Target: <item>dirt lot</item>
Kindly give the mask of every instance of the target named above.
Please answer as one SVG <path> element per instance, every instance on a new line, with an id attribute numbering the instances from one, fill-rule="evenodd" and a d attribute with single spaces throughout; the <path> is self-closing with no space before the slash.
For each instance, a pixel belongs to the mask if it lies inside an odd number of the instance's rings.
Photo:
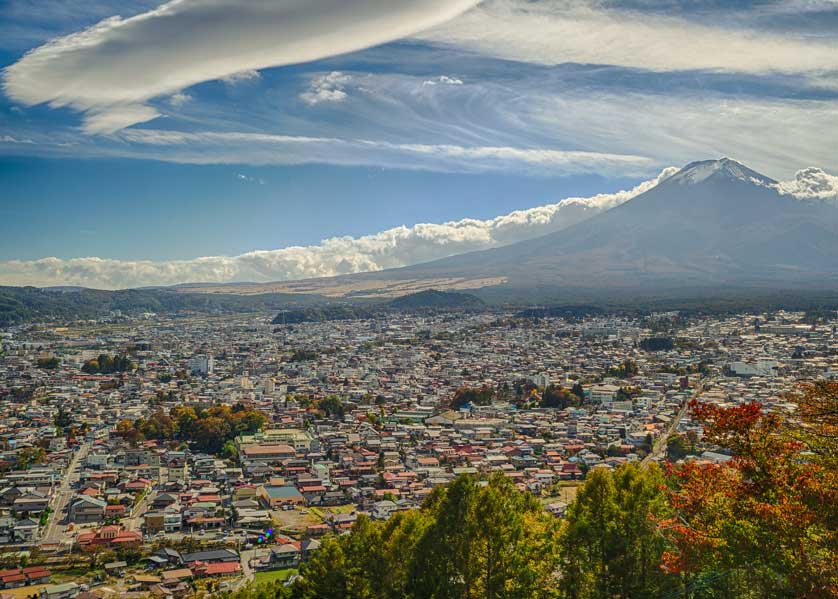
<path id="1" fill-rule="evenodd" d="M 271 517 L 277 525 L 280 531 L 295 536 L 305 531 L 308 526 L 318 524 L 323 521 L 309 510 L 304 508 L 302 510 L 298 508 L 293 510 L 272 510 L 270 513 Z M 304 515 L 303 511 L 307 512 Z"/>
<path id="2" fill-rule="evenodd" d="M 34 595 L 39 595 L 41 589 L 51 585 L 41 584 L 43 585 L 36 585 L 3 590 L 3 595 L 9 595 L 17 599 L 25 599 Z"/>
<path id="3" fill-rule="evenodd" d="M 270 513 L 273 520 L 277 523 L 279 530 L 292 535 L 298 535 L 306 530 L 308 526 L 319 524 L 328 520 L 331 515 L 348 514 L 356 510 L 357 506 L 353 504 L 338 506 L 334 506 L 326 508 L 306 508 L 304 507 L 286 511 L 282 510 L 272 510 Z"/>

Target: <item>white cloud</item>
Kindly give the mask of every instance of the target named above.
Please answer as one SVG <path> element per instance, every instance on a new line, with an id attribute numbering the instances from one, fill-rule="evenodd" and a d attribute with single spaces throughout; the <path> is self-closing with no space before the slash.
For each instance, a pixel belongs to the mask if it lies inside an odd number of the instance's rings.
<path id="1" fill-rule="evenodd" d="M 560 230 L 622 203 L 651 188 L 676 170 L 671 168 L 630 190 L 584 198 L 568 198 L 557 203 L 526 210 L 520 210 L 489 220 L 468 219 L 440 224 L 421 224 L 398 227 L 369 236 L 330 238 L 317 245 L 252 252 L 232 257 L 205 257 L 192 260 L 158 262 L 109 260 L 95 257 L 71 259 L 47 258 L 41 260 L 0 262 L 0 279 L 4 284 L 41 286 L 71 284 L 100 288 L 119 288 L 192 282 L 277 281 L 336 275 L 398 267 L 432 260 L 460 253 L 500 246 Z"/>
<path id="2" fill-rule="evenodd" d="M 423 81 L 423 86 L 450 85 L 463 85 L 463 81 L 457 78 L 446 76 L 440 76 L 435 79 L 427 80 Z"/>
<path id="3" fill-rule="evenodd" d="M 659 162 L 688 163 L 703 157 L 744 156 L 748 167 L 781 178 L 790 177 L 805 164 L 820 164 L 831 170 L 838 169 L 834 137 L 823 133 L 838 130 L 838 103 L 825 101 L 752 99 L 709 94 L 695 97 L 678 95 L 658 96 L 642 93 L 623 93 L 602 92 L 594 94 L 531 95 L 520 106 L 514 105 L 503 108 L 515 111 L 515 116 L 559 139 L 581 139 L 594 151 L 605 147 L 614 152 L 630 152 L 651 157 Z"/>
<path id="4" fill-rule="evenodd" d="M 345 90 L 345 85 L 351 81 L 351 76 L 336 71 L 324 75 L 320 75 L 312 79 L 309 89 L 299 96 L 302 101 L 311 106 L 322 103 L 336 103 L 343 102 L 347 97 Z"/>
<path id="5" fill-rule="evenodd" d="M 241 174 L 237 174 L 236 177 L 239 180 L 248 183 L 253 183 L 261 185 L 265 184 L 264 180 L 260 178 L 252 177 L 247 175 Z"/>
<path id="6" fill-rule="evenodd" d="M 400 267 L 467 252 L 501 246 L 561 230 L 621 204 L 646 191 L 676 172 L 676 168 L 667 168 L 656 177 L 630 190 L 584 198 L 568 198 L 557 203 L 514 212 L 488 220 L 468 219 L 440 224 L 420 224 L 398 227 L 367 236 L 330 238 L 316 245 L 257 251 L 230 257 L 220 256 L 165 262 L 112 260 L 94 257 L 70 259 L 46 258 L 40 260 L 0 262 L 0 280 L 1 284 L 46 286 L 67 284 L 109 289 L 190 282 L 268 282 L 330 276 Z M 778 191 L 803 199 L 838 199 L 838 178 L 811 167 L 800 172 L 794 180 L 777 183 Z M 245 181 L 247 175 L 237 175 Z"/>
<path id="7" fill-rule="evenodd" d="M 400 144 L 385 141 L 293 136 L 230 132 L 200 132 L 196 133 L 138 129 L 129 129 L 118 134 L 120 140 L 132 143 L 133 155 L 141 155 L 145 147 L 158 159 L 193 164 L 225 164 L 284 165 L 320 163 L 354 166 L 373 166 L 445 172 L 485 172 L 492 171 L 525 173 L 538 176 L 557 176 L 588 172 L 634 176 L 647 175 L 658 163 L 645 157 L 627 154 L 616 154 L 548 149 L 487 146 L 461 146 L 450 144 Z"/>
<path id="8" fill-rule="evenodd" d="M 32 144 L 36 143 L 31 139 L 27 138 L 19 138 L 9 135 L 2 135 L 0 138 L 0 143 L 19 144 Z"/>
<path id="9" fill-rule="evenodd" d="M 230 85 L 236 85 L 245 82 L 262 78 L 258 70 L 253 69 L 249 69 L 242 71 L 220 78 L 224 83 Z"/>
<path id="10" fill-rule="evenodd" d="M 144 104 L 152 98 L 172 95 L 190 86 L 204 81 L 242 77 L 241 73 L 276 66 L 307 62 L 396 40 L 447 21 L 476 4 L 480 0 L 353 0 L 254 0 L 244 3 L 237 0 L 174 0 L 132 18 L 111 17 L 83 31 L 57 39 L 31 51 L 4 71 L 3 86 L 8 97 L 24 105 L 48 103 L 53 107 L 69 107 L 86 113 L 85 132 L 106 133 L 155 118 L 159 114 Z"/>
<path id="11" fill-rule="evenodd" d="M 190 95 L 180 92 L 174 94 L 168 98 L 168 103 L 173 107 L 178 108 L 191 101 L 193 99 Z"/>
<path id="12" fill-rule="evenodd" d="M 818 168 L 811 167 L 797 172 L 794 180 L 777 183 L 776 187 L 780 193 L 793 196 L 799 199 L 804 200 L 838 201 L 838 176 L 831 175 Z"/>
<path id="13" fill-rule="evenodd" d="M 107 107 L 88 112 L 81 129 L 88 134 L 110 134 L 137 123 L 152 120 L 160 116 L 159 112 L 150 106 L 139 104 L 115 104 Z"/>
<path id="14" fill-rule="evenodd" d="M 602 9 L 602 2 L 570 0 L 538 3 L 521 0 L 488 0 L 458 19 L 420 35 L 423 39 L 462 47 L 501 58 L 551 65 L 563 63 L 605 64 L 659 71 L 688 70 L 709 70 L 757 73 L 815 73 L 838 70 L 838 43 L 834 37 L 821 37 L 752 29 L 735 20 L 716 25 L 656 14 Z"/>

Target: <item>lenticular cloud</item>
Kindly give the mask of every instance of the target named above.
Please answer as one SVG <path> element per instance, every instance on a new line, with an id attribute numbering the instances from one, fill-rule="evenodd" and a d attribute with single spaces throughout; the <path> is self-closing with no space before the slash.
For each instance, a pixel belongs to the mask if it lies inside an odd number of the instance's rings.
<path id="1" fill-rule="evenodd" d="M 172 95 L 194 84 L 212 80 L 230 80 L 265 68 L 307 62 L 362 49 L 406 37 L 449 20 L 477 4 L 479 0 L 304 0 L 173 0 L 153 10 L 127 19 L 115 16 L 81 32 L 59 38 L 33 50 L 3 72 L 3 89 L 14 101 L 28 105 L 47 103 L 53 107 L 70 107 L 85 113 L 84 129 L 89 133 L 109 133 L 157 117 L 158 113 L 144 103 L 153 98 Z"/>

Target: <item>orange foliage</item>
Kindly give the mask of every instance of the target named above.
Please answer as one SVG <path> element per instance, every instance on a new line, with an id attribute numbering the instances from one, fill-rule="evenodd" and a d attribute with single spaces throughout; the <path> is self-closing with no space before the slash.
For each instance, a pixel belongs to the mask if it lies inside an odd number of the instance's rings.
<path id="1" fill-rule="evenodd" d="M 730 408 L 693 402 L 691 406 L 692 417 L 704 423 L 704 440 L 730 451 L 733 457 L 727 464 L 686 463 L 668 468 L 669 498 L 676 515 L 658 524 L 673 543 L 673 549 L 664 555 L 662 567 L 673 573 L 730 570 L 745 572 L 750 579 L 763 580 L 769 586 L 782 579 L 796 598 L 838 597 L 838 477 L 835 470 L 807 457 L 805 442 L 789 434 L 790 430 L 779 415 L 765 412 L 760 404 L 753 402 Z"/>

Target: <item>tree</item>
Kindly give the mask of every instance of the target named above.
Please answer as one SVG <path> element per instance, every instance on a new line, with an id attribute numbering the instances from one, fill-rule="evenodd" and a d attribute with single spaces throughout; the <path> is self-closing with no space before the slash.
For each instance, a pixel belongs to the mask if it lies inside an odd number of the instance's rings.
<path id="1" fill-rule="evenodd" d="M 838 468 L 838 381 L 822 382 L 805 385 L 796 393 L 790 395 L 789 399 L 797 404 L 799 419 L 790 425 L 790 434 L 805 446 L 814 456 L 813 460 L 834 473 Z"/>
<path id="2" fill-rule="evenodd" d="M 109 374 L 133 371 L 134 365 L 127 355 L 116 355 L 112 357 L 106 354 L 100 354 L 97 358 L 89 360 L 82 365 L 82 371 L 88 374 Z"/>
<path id="3" fill-rule="evenodd" d="M 170 440 L 175 438 L 176 425 L 170 416 L 166 414 L 162 408 L 158 408 L 148 419 L 141 420 L 136 426 L 146 439 Z"/>
<path id="4" fill-rule="evenodd" d="M 174 420 L 176 427 L 176 435 L 178 439 L 186 439 L 190 438 L 194 427 L 194 423 L 198 420 L 198 416 L 194 408 L 190 406 L 179 405 L 174 407 L 170 411 L 170 417 Z"/>
<path id="5" fill-rule="evenodd" d="M 230 459 L 238 459 L 238 450 L 236 445 L 234 441 L 229 440 L 224 443 L 222 447 L 220 454 L 223 458 Z"/>
<path id="6" fill-rule="evenodd" d="M 26 447 L 19 451 L 16 458 L 16 469 L 21 470 L 27 470 L 32 464 L 42 464 L 46 463 L 46 451 L 40 447 Z"/>
<path id="7" fill-rule="evenodd" d="M 339 420 L 343 419 L 345 412 L 345 407 L 339 398 L 335 396 L 329 396 L 318 401 L 318 409 L 325 413 L 326 418 L 333 418 Z"/>
<path id="8" fill-rule="evenodd" d="M 675 462 L 684 458 L 691 453 L 691 448 L 689 443 L 684 436 L 678 434 L 674 434 L 667 437 L 666 454 L 668 460 Z"/>
<path id="9" fill-rule="evenodd" d="M 446 598 L 509 597 L 547 597 L 554 591 L 555 554 L 553 548 L 553 522 L 533 496 L 518 492 L 507 477 L 499 474 L 492 477 L 486 486 L 480 486 L 475 478 L 463 476 L 457 479 L 446 489 L 436 489 L 426 507 L 433 519 L 417 544 L 411 568 L 413 596 Z"/>
<path id="10" fill-rule="evenodd" d="M 541 401 L 541 407 L 550 408 L 564 409 L 570 406 L 576 406 L 580 404 L 579 397 L 561 386 L 553 385 L 549 385 L 542 394 Z"/>
<path id="11" fill-rule="evenodd" d="M 72 424 L 72 418 L 69 413 L 65 410 L 63 406 L 60 406 L 57 412 L 54 422 L 56 427 L 64 429 L 68 427 Z"/>
<path id="12" fill-rule="evenodd" d="M 580 404 L 585 401 L 585 397 L 584 388 L 580 381 L 576 381 L 572 387 L 571 392 L 579 398 Z"/>
<path id="13" fill-rule="evenodd" d="M 490 405 L 494 397 L 494 391 L 486 386 L 475 388 L 464 387 L 457 390 L 451 402 L 451 409 L 458 409 L 470 404 L 473 405 Z"/>
<path id="14" fill-rule="evenodd" d="M 317 359 L 318 355 L 316 351 L 312 350 L 300 349 L 296 349 L 288 359 L 287 361 L 292 362 L 298 362 L 309 361 Z"/>
<path id="15" fill-rule="evenodd" d="M 609 369 L 607 373 L 609 376 L 613 376 L 622 379 L 627 379 L 636 376 L 639 372 L 638 365 L 633 360 L 627 359 L 618 365 Z"/>
<path id="16" fill-rule="evenodd" d="M 324 539 L 321 546 L 313 559 L 301 568 L 301 576 L 296 582 L 291 595 L 296 599 L 346 599 L 351 597 L 348 586 L 348 573 L 349 563 L 346 558 L 341 541 L 335 537 L 329 536 Z"/>
<path id="17" fill-rule="evenodd" d="M 673 339 L 670 337 L 650 337 L 640 340 L 639 347 L 645 351 L 650 352 L 669 351 L 673 349 L 674 345 Z"/>
<path id="18" fill-rule="evenodd" d="M 497 474 L 482 487 L 475 478 L 459 477 L 446 489 L 436 488 L 422 509 L 396 514 L 385 522 L 374 522 L 362 516 L 357 519 L 350 536 L 328 537 L 318 553 L 302 569 L 291 595 L 296 598 L 339 597 L 348 599 L 457 598 L 536 598 L 552 596 L 555 589 L 554 521 L 531 495 L 518 492 L 508 478 Z"/>
<path id="19" fill-rule="evenodd" d="M 44 357 L 42 358 L 38 358 L 37 363 L 37 367 L 40 369 L 49 370 L 53 370 L 58 369 L 61 363 L 58 357 Z"/>
<path id="20" fill-rule="evenodd" d="M 86 361 L 83 365 L 81 369 L 83 373 L 90 374 L 97 374 L 100 372 L 100 368 L 98 360 L 94 359 Z"/>
<path id="21" fill-rule="evenodd" d="M 594 599 L 612 597 L 631 598 L 658 597 L 677 587 L 678 579 L 667 575 L 659 569 L 660 560 L 666 546 L 664 538 L 658 533 L 655 519 L 667 515 L 666 497 L 661 488 L 664 481 L 662 474 L 656 466 L 646 469 L 636 464 L 626 464 L 612 472 L 603 468 L 596 468 L 591 471 L 567 512 L 565 524 L 560 537 L 561 570 L 562 574 L 560 585 L 565 597 L 569 599 Z"/>
<path id="22" fill-rule="evenodd" d="M 225 441 L 230 437 L 231 429 L 230 422 L 220 417 L 210 416 L 210 417 L 199 419 L 195 424 L 195 429 L 192 438 L 195 447 L 200 450 L 212 453 L 218 453 L 221 449 Z"/>
<path id="23" fill-rule="evenodd" d="M 766 413 L 755 401 L 729 408 L 694 401 L 691 405 L 692 417 L 704 423 L 704 441 L 728 450 L 734 457 L 725 464 L 685 463 L 672 468 L 669 478 L 669 496 L 675 515 L 659 523 L 674 545 L 664 556 L 664 568 L 732 596 L 747 598 L 796 597 L 806 599 L 838 597 L 838 501 L 834 500 L 838 483 L 838 472 L 829 456 L 838 448 L 838 437 L 830 436 L 830 416 L 838 405 L 838 387 L 834 383 L 805 386 L 796 399 L 799 406 L 798 423 L 787 423 L 777 413 Z"/>
<path id="24" fill-rule="evenodd" d="M 116 428 L 116 435 L 120 436 L 133 446 L 135 446 L 145 438 L 137 427 L 135 423 L 126 419 L 118 421 Z"/>

